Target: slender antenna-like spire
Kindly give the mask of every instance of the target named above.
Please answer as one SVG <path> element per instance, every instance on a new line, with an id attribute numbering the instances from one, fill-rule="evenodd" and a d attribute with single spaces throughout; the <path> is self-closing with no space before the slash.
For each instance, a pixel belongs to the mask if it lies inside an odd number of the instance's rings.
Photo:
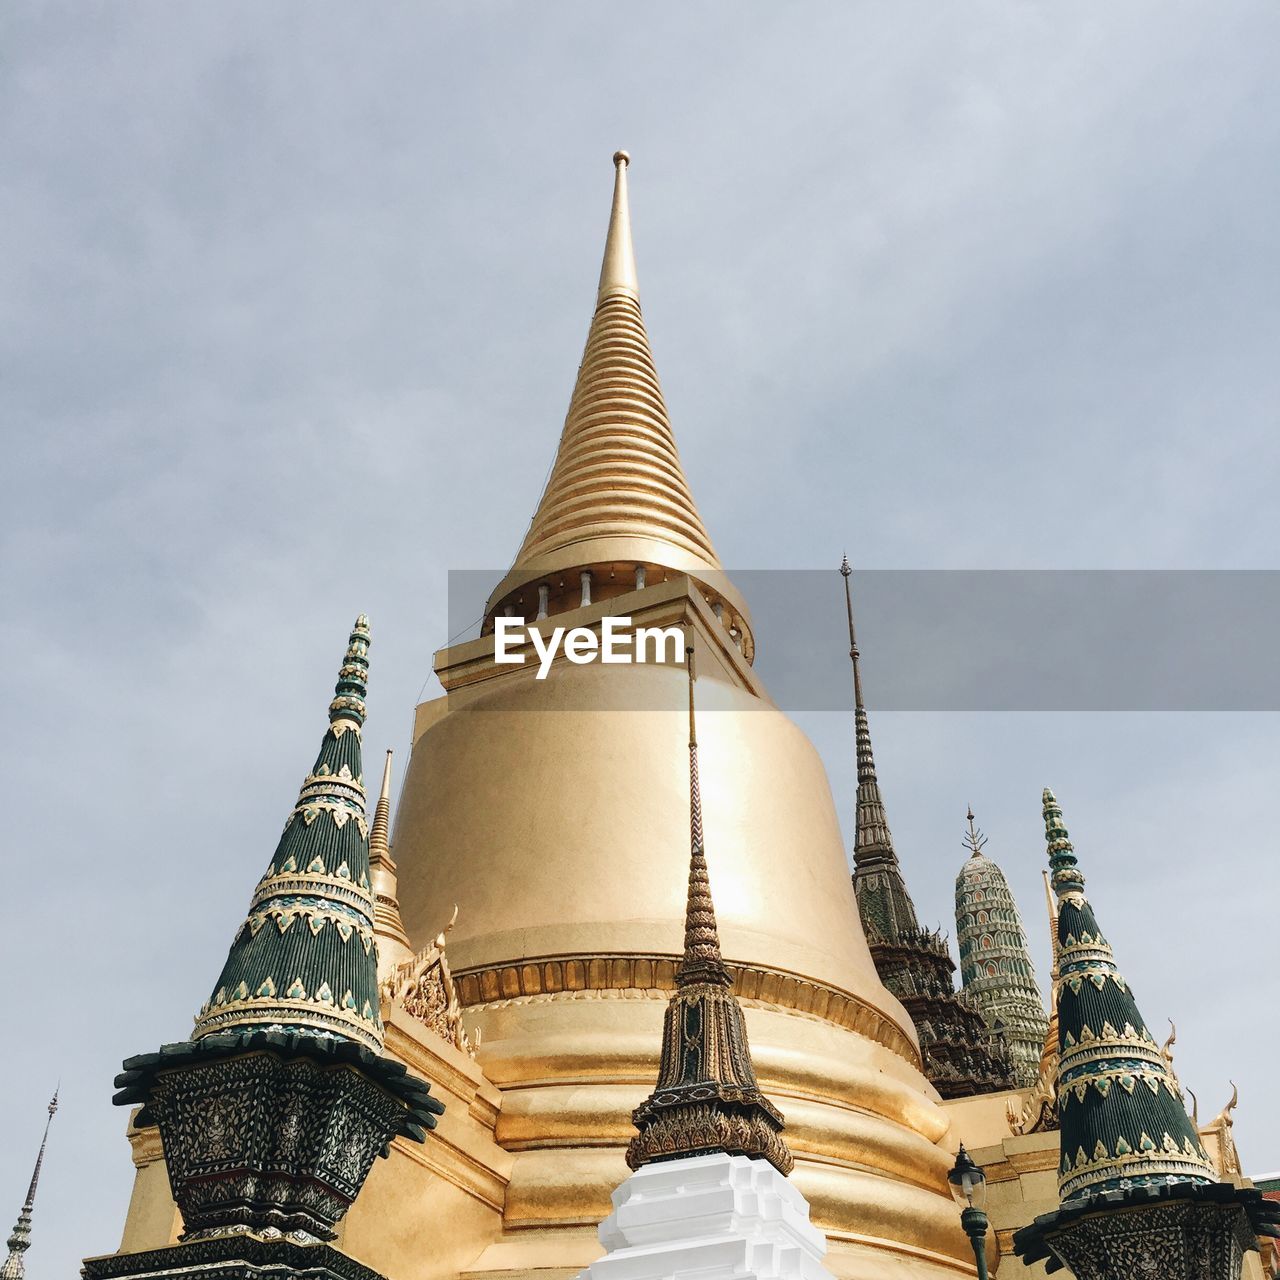
<path id="1" fill-rule="evenodd" d="M 389 842 L 390 826 L 390 798 L 393 751 L 387 749 L 380 792 L 369 833 L 370 876 L 374 899 L 374 934 L 378 952 L 378 978 L 381 983 L 400 965 L 411 959 L 414 954 L 400 914 L 398 902 L 397 868 L 392 856 Z"/>
<path id="2" fill-rule="evenodd" d="M 699 774 L 694 685 L 696 680 L 694 648 L 691 643 L 686 648 L 688 684 L 690 811 L 690 866 L 686 912 L 684 952 L 677 974 L 677 982 L 682 986 L 710 982 L 730 986 L 731 979 L 722 959 L 705 855 Z"/>
<path id="3" fill-rule="evenodd" d="M 58 1090 L 56 1090 L 47 1108 L 48 1116 L 26 1197 L 13 1231 L 7 1241 L 8 1255 L 0 1270 L 0 1280 L 22 1280 L 25 1273 L 25 1254 L 31 1245 L 32 1214 L 52 1119 L 58 1108 Z"/>
<path id="4" fill-rule="evenodd" d="M 1182 1091 L 1166 1057 L 1146 1025 L 1083 890 L 1084 881 L 1055 795 L 1045 788 L 1043 809 L 1052 880 L 1058 903 L 1056 1008 L 1059 1022 L 1061 1051 L 1058 1066 L 1058 1098 L 1061 1128 L 1059 1186 L 1062 1200 L 1143 1185 L 1214 1182 L 1217 1178 L 1183 1102 Z"/>
<path id="5" fill-rule="evenodd" d="M 330 722 L 315 762 L 305 781 L 210 999 L 197 1015 L 194 1040 L 218 1032 L 277 1026 L 314 1035 L 347 1037 L 379 1053 L 384 1041 L 379 1012 L 366 800 L 362 770 L 361 727 L 364 723 L 370 637 L 369 620 L 362 614 L 354 623 L 329 711 Z"/>
<path id="6" fill-rule="evenodd" d="M 855 887 L 868 931 L 891 941 L 901 933 L 917 931 L 919 927 L 914 905 L 901 876 L 877 776 L 862 685 L 860 650 L 856 638 L 850 581 L 852 569 L 846 555 L 839 568 L 843 578 L 854 685 L 857 776 L 858 780 L 854 841 Z M 874 876 L 860 884 L 860 873 L 887 871 L 887 876 Z"/>
<path id="7" fill-rule="evenodd" d="M 849 653 L 853 668 L 856 710 L 865 711 L 861 679 L 860 660 L 860 652 L 857 645 L 854 618 L 852 606 L 850 581 L 852 569 L 846 553 L 842 558 L 840 570 L 844 583 L 850 648 Z M 874 763 L 870 766 L 874 777 Z"/>
<path id="8" fill-rule="evenodd" d="M 627 1149 L 627 1163 L 634 1170 L 652 1161 L 719 1152 L 765 1159 L 785 1175 L 792 1168 L 792 1157 L 781 1136 L 783 1117 L 760 1091 L 751 1058 L 743 1011 L 731 990 L 732 979 L 721 955 L 703 843 L 694 689 L 695 677 L 693 640 L 686 645 L 689 696 L 690 856 L 684 951 L 676 973 L 676 986 L 665 1015 L 658 1079 L 654 1092 L 632 1115 L 638 1133 Z"/>
<path id="9" fill-rule="evenodd" d="M 393 750 L 388 748 L 385 754 L 384 768 L 379 796 L 369 834 L 371 865 L 389 865 L 393 871 L 395 866 L 390 853 L 389 842 L 390 790 L 391 785 Z"/>

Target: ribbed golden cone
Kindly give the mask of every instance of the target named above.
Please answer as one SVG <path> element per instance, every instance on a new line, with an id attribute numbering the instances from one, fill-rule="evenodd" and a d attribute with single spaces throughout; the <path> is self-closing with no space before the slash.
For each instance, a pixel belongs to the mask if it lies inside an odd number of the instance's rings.
<path id="1" fill-rule="evenodd" d="M 649 565 L 694 576 L 722 596 L 745 624 L 746 607 L 724 575 L 683 471 L 641 313 L 627 197 L 627 155 L 617 152 L 613 203 L 595 311 L 552 471 L 512 569 L 490 598 L 491 613 L 533 574 L 551 574 L 603 565 Z"/>
<path id="2" fill-rule="evenodd" d="M 378 952 L 378 977 L 381 982 L 400 964 L 411 958 L 414 954 L 400 915 L 396 869 L 389 847 L 392 751 L 387 749 L 381 788 L 369 834 L 371 882 L 374 893 L 374 934 Z"/>

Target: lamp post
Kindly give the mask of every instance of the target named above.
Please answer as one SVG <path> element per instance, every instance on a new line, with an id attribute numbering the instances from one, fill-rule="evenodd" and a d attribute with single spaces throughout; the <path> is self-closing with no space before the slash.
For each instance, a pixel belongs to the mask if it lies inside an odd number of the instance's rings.
<path id="1" fill-rule="evenodd" d="M 961 1211 L 962 1226 L 971 1243 L 976 1261 L 979 1280 L 989 1280 L 984 1247 L 989 1221 L 984 1210 L 986 1187 L 985 1172 L 970 1158 L 962 1143 L 955 1164 L 948 1176 L 951 1192 Z"/>

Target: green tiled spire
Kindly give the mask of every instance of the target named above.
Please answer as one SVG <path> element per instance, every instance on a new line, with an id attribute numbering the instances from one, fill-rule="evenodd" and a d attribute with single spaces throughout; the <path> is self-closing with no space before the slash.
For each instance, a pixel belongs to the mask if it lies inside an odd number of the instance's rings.
<path id="1" fill-rule="evenodd" d="M 1043 794 L 1043 809 L 1053 887 L 1058 899 L 1058 972 L 1056 994 L 1059 1035 L 1058 1097 L 1061 1123 L 1060 1195 L 1063 1200 L 1109 1191 L 1126 1191 L 1133 1187 L 1216 1182 L 1216 1176 L 1183 1103 L 1181 1089 L 1165 1056 L 1147 1027 L 1083 891 L 1084 881 L 1055 796 L 1047 788 Z"/>
<path id="2" fill-rule="evenodd" d="M 384 1039 L 379 1014 L 366 804 L 361 755 L 370 636 L 368 619 L 362 615 L 354 624 L 329 711 L 330 722 L 314 765 L 304 782 L 267 871 L 261 879 L 211 997 L 197 1017 L 193 1040 L 215 1033 L 267 1027 L 349 1039 L 380 1053 Z"/>

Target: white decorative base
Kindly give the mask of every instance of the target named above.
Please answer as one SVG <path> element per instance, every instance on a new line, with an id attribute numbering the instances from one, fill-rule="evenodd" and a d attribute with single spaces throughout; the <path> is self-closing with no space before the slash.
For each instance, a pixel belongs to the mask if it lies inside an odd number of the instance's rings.
<path id="1" fill-rule="evenodd" d="M 599 1227 L 599 1240 L 608 1253 L 580 1274 L 579 1280 L 667 1280 L 685 1276 L 713 1280 L 832 1280 L 822 1263 L 827 1239 L 810 1223 L 808 1204 L 797 1188 L 764 1160 L 718 1153 L 648 1164 L 631 1175 L 612 1195 L 614 1211 Z"/>

